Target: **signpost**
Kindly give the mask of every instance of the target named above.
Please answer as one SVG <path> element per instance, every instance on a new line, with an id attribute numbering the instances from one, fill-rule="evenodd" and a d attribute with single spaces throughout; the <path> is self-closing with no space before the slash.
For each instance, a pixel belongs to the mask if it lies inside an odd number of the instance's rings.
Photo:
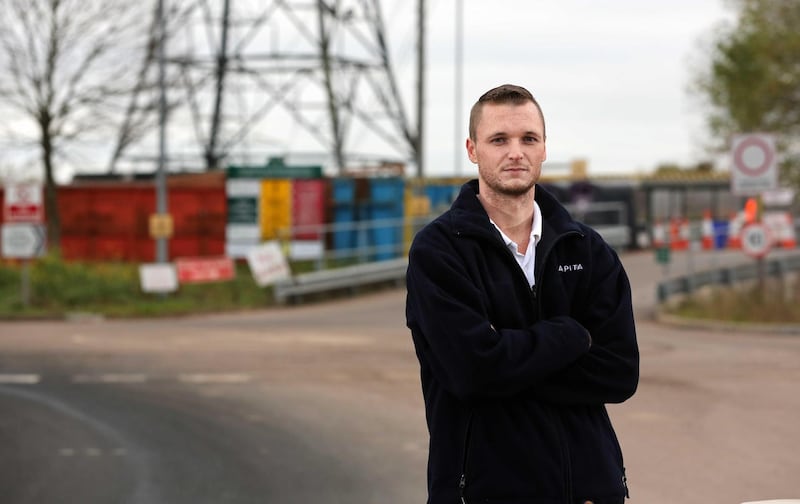
<path id="1" fill-rule="evenodd" d="M 5 187 L 5 194 L 3 210 L 4 223 L 2 227 L 2 256 L 7 257 L 21 259 L 23 263 L 21 278 L 21 296 L 23 306 L 28 306 L 30 299 L 30 275 L 28 259 L 44 255 L 46 248 L 46 233 L 42 186 L 37 184 L 19 184 Z"/>
<path id="2" fill-rule="evenodd" d="M 769 228 L 764 224 L 760 222 L 754 222 L 745 226 L 741 232 L 741 242 L 742 250 L 748 255 L 755 258 L 757 262 L 758 272 L 759 291 L 763 294 L 765 287 L 765 277 L 764 258 L 770 251 L 772 244 L 772 238 Z"/>

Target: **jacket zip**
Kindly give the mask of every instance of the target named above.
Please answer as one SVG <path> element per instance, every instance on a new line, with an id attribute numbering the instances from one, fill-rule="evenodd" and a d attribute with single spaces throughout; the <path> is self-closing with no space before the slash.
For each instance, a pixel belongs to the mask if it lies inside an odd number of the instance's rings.
<path id="1" fill-rule="evenodd" d="M 572 489 L 571 458 L 560 421 L 553 420 L 558 432 L 558 440 L 561 450 L 564 463 L 563 473 L 564 481 L 564 490 L 566 498 L 566 502 L 571 503 L 573 499 Z M 465 498 L 467 457 L 468 445 L 474 412 L 470 413 L 465 440 L 464 457 L 459 485 L 461 504 L 467 504 Z M 536 304 L 537 312 L 537 317 L 542 318 L 542 302 L 540 292 L 543 274 L 541 269 L 535 279 L 535 284 L 530 291 Z M 568 231 L 555 237 L 539 260 L 537 255 L 537 263 L 544 265 L 556 244 L 566 237 L 572 235 L 584 236 L 578 231 Z M 490 240 L 502 247 L 517 268 L 524 279 L 524 274 L 516 263 L 516 260 L 502 241 Z M 623 480 L 627 494 L 626 479 L 623 475 Z M 555 413 L 551 411 L 551 415 L 555 420 Z M 457 236 L 464 236 L 459 230 Z"/>
<path id="2" fill-rule="evenodd" d="M 623 465 L 622 472 L 623 472 L 622 481 L 624 487 L 625 493 L 625 497 L 630 500 L 630 495 L 629 488 L 627 482 L 627 478 L 625 472 L 625 468 Z"/>
<path id="3" fill-rule="evenodd" d="M 469 416 L 465 433 L 462 466 L 462 471 L 459 482 L 459 492 L 461 504 L 466 504 L 465 496 L 466 480 L 467 467 L 470 441 L 471 437 L 471 432 L 474 416 L 474 411 L 471 411 Z"/>
<path id="4" fill-rule="evenodd" d="M 563 470 L 565 502 L 570 503 L 573 501 L 571 466 L 571 458 L 562 425 L 554 412 L 550 413 L 558 432 L 558 442 L 560 446 L 564 465 Z M 540 319 L 543 315 L 542 302 L 542 298 L 539 294 L 542 287 L 543 275 L 543 269 L 540 269 L 536 278 L 533 292 L 534 298 L 537 304 L 537 315 Z M 567 236 L 572 234 L 583 235 L 575 230 L 556 236 L 542 255 L 539 264 L 544 265 L 547 261 L 556 244 Z"/>

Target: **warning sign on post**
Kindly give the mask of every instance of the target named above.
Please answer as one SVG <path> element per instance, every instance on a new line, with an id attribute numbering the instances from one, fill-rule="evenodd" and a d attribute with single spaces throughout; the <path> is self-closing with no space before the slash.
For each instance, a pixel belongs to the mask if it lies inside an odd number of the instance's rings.
<path id="1" fill-rule="evenodd" d="M 734 195 L 749 196 L 757 195 L 765 191 L 777 189 L 778 185 L 778 171 L 774 136 L 767 134 L 747 134 L 734 136 L 732 146 L 732 159 L 731 190 Z"/>
<path id="2" fill-rule="evenodd" d="M 6 186 L 3 213 L 5 222 L 44 223 L 44 212 L 42 186 L 36 184 L 22 184 Z"/>

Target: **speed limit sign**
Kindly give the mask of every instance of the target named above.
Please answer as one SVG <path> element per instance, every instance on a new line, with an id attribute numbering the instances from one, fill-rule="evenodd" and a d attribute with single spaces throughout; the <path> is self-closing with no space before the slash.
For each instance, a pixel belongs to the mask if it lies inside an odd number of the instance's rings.
<path id="1" fill-rule="evenodd" d="M 764 257 L 770 251 L 772 243 L 772 238 L 771 233 L 768 227 L 761 223 L 752 223 L 745 226 L 741 231 L 741 246 L 743 251 L 750 256 L 757 258 Z"/>

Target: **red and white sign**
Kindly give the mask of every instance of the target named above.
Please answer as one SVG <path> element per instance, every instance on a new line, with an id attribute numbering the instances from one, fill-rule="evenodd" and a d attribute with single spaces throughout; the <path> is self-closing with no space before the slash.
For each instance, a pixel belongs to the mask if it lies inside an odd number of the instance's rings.
<path id="1" fill-rule="evenodd" d="M 196 258 L 180 258 L 175 260 L 175 265 L 177 272 L 177 278 L 180 283 L 192 283 L 222 281 L 230 280 L 235 277 L 235 269 L 233 260 L 228 257 L 215 257 L 211 258 L 200 257 Z"/>
<path id="2" fill-rule="evenodd" d="M 731 191 L 737 195 L 756 195 L 762 192 L 777 189 L 778 185 L 778 170 L 774 136 L 766 134 L 746 134 L 733 137 L 732 155 Z"/>
<path id="3" fill-rule="evenodd" d="M 273 240 L 265 242 L 258 246 L 250 249 L 247 253 L 247 260 L 252 274 L 255 281 L 258 286 L 263 287 L 273 283 L 291 278 L 291 271 L 287 261 L 278 241 Z"/>
<path id="4" fill-rule="evenodd" d="M 756 222 L 744 226 L 741 232 L 741 246 L 743 251 L 748 255 L 752 257 L 759 258 L 764 257 L 770 250 L 772 246 L 772 235 L 769 228 L 764 224 Z"/>
<path id="5" fill-rule="evenodd" d="M 43 195 L 41 185 L 35 184 L 23 184 L 19 185 L 5 186 L 4 208 L 3 213 L 5 222 L 13 222 L 40 223 L 44 222 L 44 216 Z"/>

